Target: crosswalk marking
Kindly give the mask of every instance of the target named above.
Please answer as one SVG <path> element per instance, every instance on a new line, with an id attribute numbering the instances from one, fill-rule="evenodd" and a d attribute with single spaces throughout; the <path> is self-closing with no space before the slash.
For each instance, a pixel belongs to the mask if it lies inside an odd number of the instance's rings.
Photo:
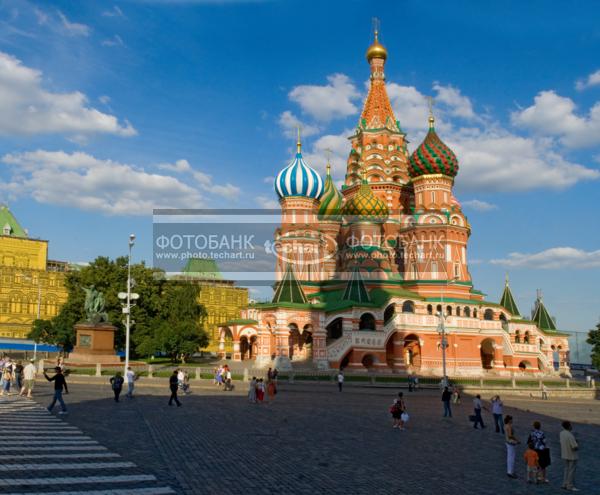
<path id="1" fill-rule="evenodd" d="M 104 483 L 125 483 L 151 481 L 156 481 L 156 477 L 152 475 L 116 475 L 114 476 L 93 476 L 71 477 L 55 477 L 33 478 L 22 478 L 4 479 L 0 478 L 0 486 L 23 485 L 21 486 L 50 485 L 59 485 L 63 484 L 68 485 Z"/>
<path id="2" fill-rule="evenodd" d="M 34 464 L 0 464 L 0 472 L 9 471 L 39 471 L 70 470 L 93 469 L 118 469 L 135 467 L 135 464 L 131 462 L 84 462 L 82 463 L 56 463 Z"/>
<path id="3" fill-rule="evenodd" d="M 170 487 L 157 487 L 155 488 L 135 488 L 119 489 L 101 490 L 79 491 L 42 492 L 27 492 L 27 495 L 167 495 L 175 493 Z M 8 493 L 4 495 L 24 495 L 22 491 L 18 493 Z"/>
<path id="4" fill-rule="evenodd" d="M 85 452 L 80 452 L 73 454 L 66 454 L 61 452 L 60 457 L 61 460 L 68 459 L 79 459 L 86 458 L 84 459 L 97 458 L 115 458 L 122 457 L 118 454 L 109 452 L 98 452 L 100 453 L 92 452 L 87 453 Z M 0 455 L 0 461 L 18 461 L 25 460 L 48 459 L 57 459 L 57 454 L 13 454 L 9 455 Z"/>
<path id="5" fill-rule="evenodd" d="M 153 474 L 142 474 L 135 463 L 125 460 L 117 453 L 113 453 L 76 427 L 65 421 L 69 416 L 54 415 L 34 402 L 15 397 L 7 399 L 0 397 L 0 491 L 6 495 L 168 495 L 176 493 L 171 487 L 163 485 Z M 6 490 L 11 488 L 18 491 L 6 494 Z M 64 489 L 73 486 L 73 491 Z M 126 485 L 119 489 L 118 484 Z"/>

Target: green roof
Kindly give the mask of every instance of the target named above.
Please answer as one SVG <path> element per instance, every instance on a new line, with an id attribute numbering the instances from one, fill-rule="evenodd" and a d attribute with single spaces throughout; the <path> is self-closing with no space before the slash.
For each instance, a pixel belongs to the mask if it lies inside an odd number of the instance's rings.
<path id="1" fill-rule="evenodd" d="M 282 303 L 307 304 L 308 301 L 301 286 L 295 276 L 291 264 L 288 263 L 282 280 L 278 282 L 272 302 L 277 304 Z"/>
<path id="2" fill-rule="evenodd" d="M 511 291 L 508 282 L 507 278 L 505 285 L 504 291 L 501 298 L 500 304 L 513 315 L 518 316 L 520 315 L 517 305 Z"/>
<path id="3" fill-rule="evenodd" d="M 540 296 L 536 302 L 535 310 L 532 319 L 537 325 L 540 329 L 548 331 L 557 331 L 557 328 L 553 320 L 549 314 Z"/>
<path id="4" fill-rule="evenodd" d="M 209 259 L 189 259 L 182 271 L 183 275 L 190 277 L 202 279 L 216 279 L 220 280 L 223 278 L 217 263 L 215 260 Z"/>
<path id="5" fill-rule="evenodd" d="M 16 219 L 12 213 L 6 205 L 2 205 L 0 208 L 0 233 L 7 235 L 18 237 L 28 237 L 26 232 Z M 5 233 L 5 228 L 7 229 L 7 233 Z"/>
<path id="6" fill-rule="evenodd" d="M 352 272 L 343 295 L 341 299 L 348 301 L 352 301 L 360 303 L 367 303 L 371 302 L 368 292 L 366 288 L 358 267 L 355 267 Z"/>

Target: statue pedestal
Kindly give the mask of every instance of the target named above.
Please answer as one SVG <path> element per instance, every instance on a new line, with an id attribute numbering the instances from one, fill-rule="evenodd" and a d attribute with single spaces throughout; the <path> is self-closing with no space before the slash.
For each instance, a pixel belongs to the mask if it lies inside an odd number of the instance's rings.
<path id="1" fill-rule="evenodd" d="M 75 325 L 76 335 L 76 344 L 67 361 L 74 364 L 92 363 L 109 364 L 121 364 L 120 358 L 116 355 L 114 347 L 114 333 L 117 328 L 109 323 L 89 324 L 91 323 L 80 323 Z"/>

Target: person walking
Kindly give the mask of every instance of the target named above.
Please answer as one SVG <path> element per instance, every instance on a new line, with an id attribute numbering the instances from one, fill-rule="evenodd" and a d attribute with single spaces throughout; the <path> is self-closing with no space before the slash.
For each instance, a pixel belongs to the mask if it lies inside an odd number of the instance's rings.
<path id="1" fill-rule="evenodd" d="M 515 434 L 513 424 L 513 419 L 511 415 L 506 415 L 504 418 L 504 427 L 505 441 L 507 452 L 507 473 L 508 477 L 515 479 L 517 478 L 515 471 L 516 446 L 520 443 Z"/>
<path id="2" fill-rule="evenodd" d="M 580 491 L 574 485 L 575 479 L 575 475 L 578 459 L 578 454 L 579 446 L 572 432 L 572 424 L 568 421 L 563 421 L 562 424 L 563 429 L 560 433 L 559 436 L 561 448 L 561 457 L 564 462 L 564 472 L 562 488 L 571 491 Z"/>
<path id="3" fill-rule="evenodd" d="M 452 395 L 452 402 L 456 405 L 460 404 L 461 398 L 460 394 L 460 390 L 458 386 L 456 385 L 453 386 Z"/>
<path id="4" fill-rule="evenodd" d="M 276 389 L 275 383 L 273 379 L 272 379 L 267 382 L 266 393 L 267 391 L 268 402 L 271 403 L 275 398 L 277 392 Z"/>
<path id="5" fill-rule="evenodd" d="M 137 381 L 138 377 L 134 371 L 132 369 L 130 365 L 127 369 L 126 374 L 127 385 L 128 387 L 128 392 L 126 393 L 126 397 L 130 399 L 132 399 L 135 386 L 135 381 Z"/>
<path id="6" fill-rule="evenodd" d="M 59 411 L 59 414 L 67 414 L 67 408 L 62 396 L 63 394 L 63 389 L 65 394 L 69 393 L 66 381 L 61 368 L 57 365 L 54 370 L 56 374 L 50 378 L 44 370 L 44 377 L 49 381 L 54 383 L 54 394 L 53 399 L 51 403 L 47 408 L 50 413 L 53 409 L 57 401 L 61 404 L 61 411 Z"/>
<path id="7" fill-rule="evenodd" d="M 491 400 L 492 412 L 494 420 L 496 433 L 500 433 L 504 434 L 503 415 L 503 403 L 501 400 L 499 395 L 495 395 Z"/>
<path id="8" fill-rule="evenodd" d="M 535 451 L 538 452 L 539 462 L 538 478 L 540 482 L 549 483 L 547 476 L 547 469 L 551 464 L 550 450 L 547 445 L 545 434 L 541 429 L 541 424 L 538 420 L 533 423 L 533 428 L 528 438 L 528 443 L 533 442 Z"/>
<path id="9" fill-rule="evenodd" d="M 256 403 L 257 394 L 256 392 L 257 380 L 255 376 L 253 376 L 251 381 L 250 382 L 248 392 L 248 398 L 249 402 L 254 403 Z"/>
<path id="10" fill-rule="evenodd" d="M 227 366 L 224 374 L 224 378 L 225 382 L 224 391 L 233 391 L 232 376 L 230 369 Z"/>
<path id="11" fill-rule="evenodd" d="M 398 392 L 398 401 L 400 412 L 400 419 L 398 423 L 398 427 L 401 431 L 405 429 L 405 424 L 409 421 L 409 417 L 407 412 L 406 403 L 404 399 L 403 392 Z"/>
<path id="12" fill-rule="evenodd" d="M 190 378 L 189 373 L 186 369 L 184 372 L 183 383 L 183 392 L 187 395 L 191 394 L 192 392 L 190 386 Z"/>
<path id="13" fill-rule="evenodd" d="M 20 396 L 24 396 L 27 391 L 27 398 L 32 398 L 32 391 L 34 386 L 36 374 L 36 370 L 35 363 L 32 358 L 29 363 L 24 367 L 23 373 L 24 381 L 23 386 L 20 392 Z"/>
<path id="14" fill-rule="evenodd" d="M 22 361 L 18 360 L 14 368 L 14 381 L 16 388 L 19 393 L 23 386 L 23 372 L 24 368 L 22 364 Z"/>
<path id="15" fill-rule="evenodd" d="M 474 413 L 474 429 L 478 429 L 478 424 L 480 424 L 482 429 L 486 428 L 485 427 L 481 414 L 483 406 L 481 400 L 480 394 L 477 394 L 473 401 Z"/>
<path id="16" fill-rule="evenodd" d="M 265 392 L 264 384 L 262 378 L 257 381 L 256 390 L 257 399 L 258 403 L 263 403 Z"/>
<path id="17" fill-rule="evenodd" d="M 529 442 L 528 447 L 524 454 L 524 458 L 527 466 L 527 470 L 526 483 L 539 483 L 537 475 L 539 467 L 539 457 L 537 453 L 534 449 L 534 445 L 533 442 Z"/>
<path id="18" fill-rule="evenodd" d="M 338 388 L 339 392 L 343 392 L 342 391 L 344 380 L 344 375 L 342 370 L 340 369 L 337 376 L 337 380 Z"/>
<path id="19" fill-rule="evenodd" d="M 178 390 L 178 371 L 176 368 L 171 375 L 169 379 L 169 386 L 171 393 L 168 405 L 171 406 L 174 400 L 178 408 L 182 405 L 178 398 L 177 394 Z"/>
<path id="20" fill-rule="evenodd" d="M 546 385 L 544 384 L 542 384 L 542 400 L 548 400 L 548 389 Z"/>
<path id="21" fill-rule="evenodd" d="M 4 365 L 2 371 L 2 391 L 0 395 L 4 396 L 5 395 L 10 395 L 10 391 L 11 383 L 13 379 L 13 372 L 14 366 L 9 356 L 5 360 Z"/>
<path id="22" fill-rule="evenodd" d="M 446 386 L 443 391 L 441 399 L 443 403 L 444 411 L 444 417 L 452 417 L 452 414 L 450 402 L 452 397 L 452 393 L 450 392 L 448 387 Z"/>
<path id="23" fill-rule="evenodd" d="M 116 372 L 115 376 L 111 377 L 110 380 L 111 385 L 114 395 L 114 401 L 119 403 L 119 397 L 122 391 L 124 380 L 120 372 Z"/>

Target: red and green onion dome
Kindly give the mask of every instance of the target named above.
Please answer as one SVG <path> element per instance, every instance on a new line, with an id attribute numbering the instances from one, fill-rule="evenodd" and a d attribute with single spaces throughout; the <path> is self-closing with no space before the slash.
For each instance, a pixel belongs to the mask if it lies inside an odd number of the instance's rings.
<path id="1" fill-rule="evenodd" d="M 320 198 L 320 205 L 318 213 L 318 217 L 320 220 L 331 221 L 341 221 L 341 214 L 343 198 L 341 194 L 334 183 L 330 173 L 330 166 L 328 163 L 327 168 L 327 175 L 325 181 L 323 192 Z"/>
<path id="2" fill-rule="evenodd" d="M 409 159 L 408 170 L 410 177 L 415 178 L 423 175 L 432 174 L 442 174 L 453 178 L 457 175 L 459 168 L 457 157 L 451 149 L 440 139 L 435 131 L 433 117 L 429 117 L 430 127 L 424 140 L 413 153 Z"/>
<path id="3" fill-rule="evenodd" d="M 366 222 L 381 223 L 385 222 L 388 217 L 389 213 L 387 206 L 384 202 L 375 196 L 366 178 L 363 178 L 361 185 L 357 193 L 349 199 L 343 208 L 342 213 L 346 221 L 350 223 L 359 222 Z"/>

